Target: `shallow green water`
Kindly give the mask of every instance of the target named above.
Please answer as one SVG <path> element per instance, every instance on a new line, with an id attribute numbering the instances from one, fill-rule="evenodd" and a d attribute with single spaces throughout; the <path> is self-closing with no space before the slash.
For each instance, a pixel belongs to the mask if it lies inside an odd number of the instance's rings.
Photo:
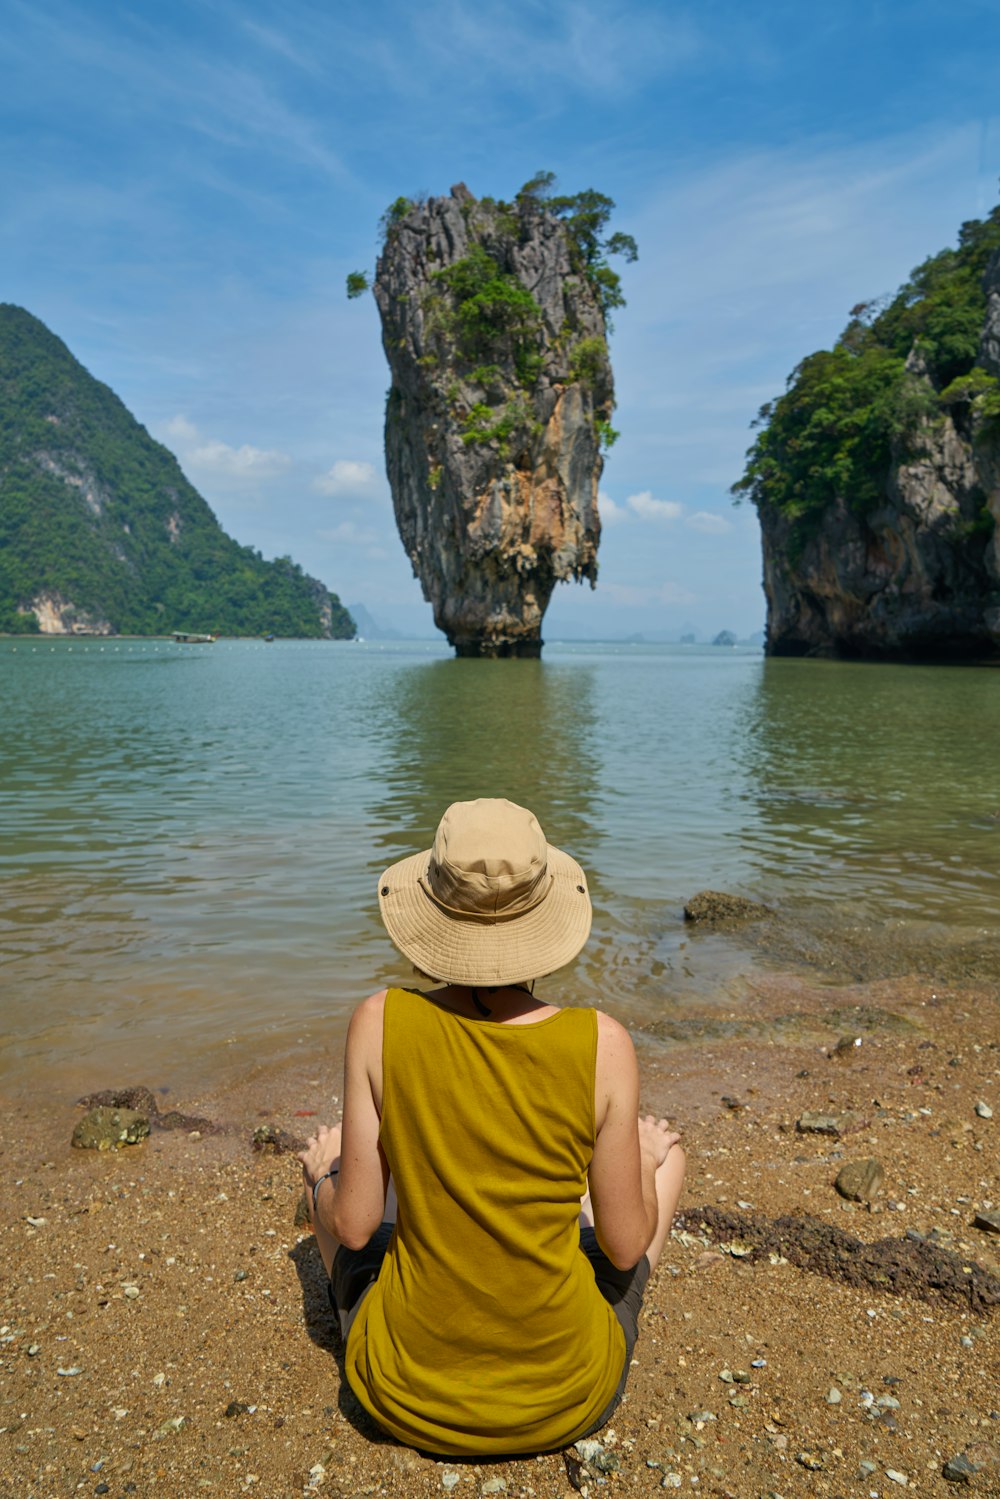
<path id="1" fill-rule="evenodd" d="M 893 955 L 887 971 L 905 970 L 907 949 L 995 948 L 1000 877 L 1000 673 L 765 660 L 756 652 L 713 648 L 548 646 L 544 662 L 453 661 L 439 646 L 224 642 L 206 648 L 139 642 L 0 641 L 0 1079 L 8 1088 L 54 1072 L 121 1082 L 124 1073 L 192 1078 L 238 1057 L 242 1064 L 342 1038 L 345 1014 L 359 996 L 404 971 L 394 960 L 373 906 L 376 877 L 392 859 L 429 843 L 440 811 L 453 798 L 501 794 L 532 806 L 551 840 L 571 850 L 591 873 L 595 932 L 581 961 L 545 986 L 549 997 L 601 1003 L 638 1024 L 730 1002 L 749 966 L 768 960 L 745 946 L 684 931 L 682 902 L 704 886 L 741 892 L 778 907 L 789 932 L 831 942 L 841 966 L 868 972 L 879 951 Z"/>

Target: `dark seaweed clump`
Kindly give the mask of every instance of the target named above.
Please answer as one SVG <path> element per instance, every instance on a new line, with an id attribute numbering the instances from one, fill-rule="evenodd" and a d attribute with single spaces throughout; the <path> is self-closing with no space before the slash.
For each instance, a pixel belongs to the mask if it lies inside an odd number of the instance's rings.
<path id="1" fill-rule="evenodd" d="M 753 1263 L 775 1252 L 797 1267 L 850 1285 L 928 1301 L 942 1300 L 964 1306 L 979 1314 L 987 1313 L 1000 1303 L 1000 1280 L 977 1263 L 919 1237 L 888 1237 L 869 1244 L 811 1216 L 784 1216 L 773 1219 L 755 1213 L 734 1213 L 709 1205 L 685 1210 L 677 1222 L 690 1231 L 705 1230 L 719 1243 L 736 1238 L 750 1249 L 745 1259 Z"/>

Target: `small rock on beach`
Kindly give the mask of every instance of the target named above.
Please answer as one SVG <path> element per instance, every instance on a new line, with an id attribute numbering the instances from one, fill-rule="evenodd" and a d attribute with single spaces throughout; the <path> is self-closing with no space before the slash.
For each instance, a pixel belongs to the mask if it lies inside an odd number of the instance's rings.
<path id="1" fill-rule="evenodd" d="M 140 1143 L 151 1133 L 148 1116 L 131 1109 L 100 1106 L 90 1110 L 74 1127 L 71 1143 L 77 1149 L 115 1150 Z"/>
<path id="2" fill-rule="evenodd" d="M 873 1200 L 878 1194 L 883 1184 L 885 1173 L 881 1162 L 874 1158 L 860 1160 L 846 1163 L 841 1169 L 836 1178 L 835 1187 L 838 1193 L 847 1200 L 860 1202 Z"/>
<path id="3" fill-rule="evenodd" d="M 860 1121 L 856 1114 L 849 1112 L 838 1114 L 828 1114 L 817 1112 L 804 1112 L 796 1122 L 797 1133 L 812 1133 L 831 1136 L 839 1136 L 858 1128 Z"/>
<path id="4" fill-rule="evenodd" d="M 979 1470 L 979 1465 L 970 1461 L 964 1451 L 949 1459 L 942 1468 L 942 1476 L 948 1481 L 953 1483 L 970 1484 L 974 1476 Z"/>

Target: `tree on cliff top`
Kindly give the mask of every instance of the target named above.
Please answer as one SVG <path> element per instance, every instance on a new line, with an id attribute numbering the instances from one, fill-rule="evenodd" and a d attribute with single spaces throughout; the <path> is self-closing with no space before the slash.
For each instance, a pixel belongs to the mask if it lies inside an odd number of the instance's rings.
<path id="1" fill-rule="evenodd" d="M 629 264 L 638 260 L 637 244 L 632 236 L 619 231 L 605 238 L 604 232 L 615 206 L 612 199 L 590 188 L 570 196 L 554 195 L 555 174 L 542 170 L 526 183 L 517 194 L 518 200 L 530 199 L 539 203 L 547 210 L 563 220 L 575 261 L 590 281 L 609 327 L 611 310 L 625 305 L 620 276 L 607 264 L 608 255 L 622 255 Z"/>

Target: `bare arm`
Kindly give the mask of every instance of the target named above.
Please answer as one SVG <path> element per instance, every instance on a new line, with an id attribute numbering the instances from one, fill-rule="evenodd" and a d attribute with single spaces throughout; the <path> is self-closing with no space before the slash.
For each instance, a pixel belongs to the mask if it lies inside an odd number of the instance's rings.
<path id="1" fill-rule="evenodd" d="M 362 1248 L 381 1223 L 385 1209 L 389 1170 L 379 1143 L 382 1074 L 381 1069 L 382 1033 L 385 991 L 369 997 L 356 1009 L 349 1026 L 345 1056 L 344 1105 L 339 1174 L 320 1187 L 316 1205 L 320 1222 L 337 1241 L 352 1249 Z M 321 1175 L 321 1155 L 313 1159 L 307 1151 L 300 1157 L 313 1181 Z"/>
<path id="2" fill-rule="evenodd" d="M 653 1239 L 658 1223 L 658 1206 L 654 1174 L 677 1137 L 669 1132 L 665 1121 L 638 1118 L 639 1080 L 638 1065 L 631 1039 L 621 1024 L 598 1011 L 598 1037 L 595 1094 L 596 1141 L 589 1172 L 589 1184 L 598 1241 L 605 1253 L 621 1269 L 636 1264 Z"/>

